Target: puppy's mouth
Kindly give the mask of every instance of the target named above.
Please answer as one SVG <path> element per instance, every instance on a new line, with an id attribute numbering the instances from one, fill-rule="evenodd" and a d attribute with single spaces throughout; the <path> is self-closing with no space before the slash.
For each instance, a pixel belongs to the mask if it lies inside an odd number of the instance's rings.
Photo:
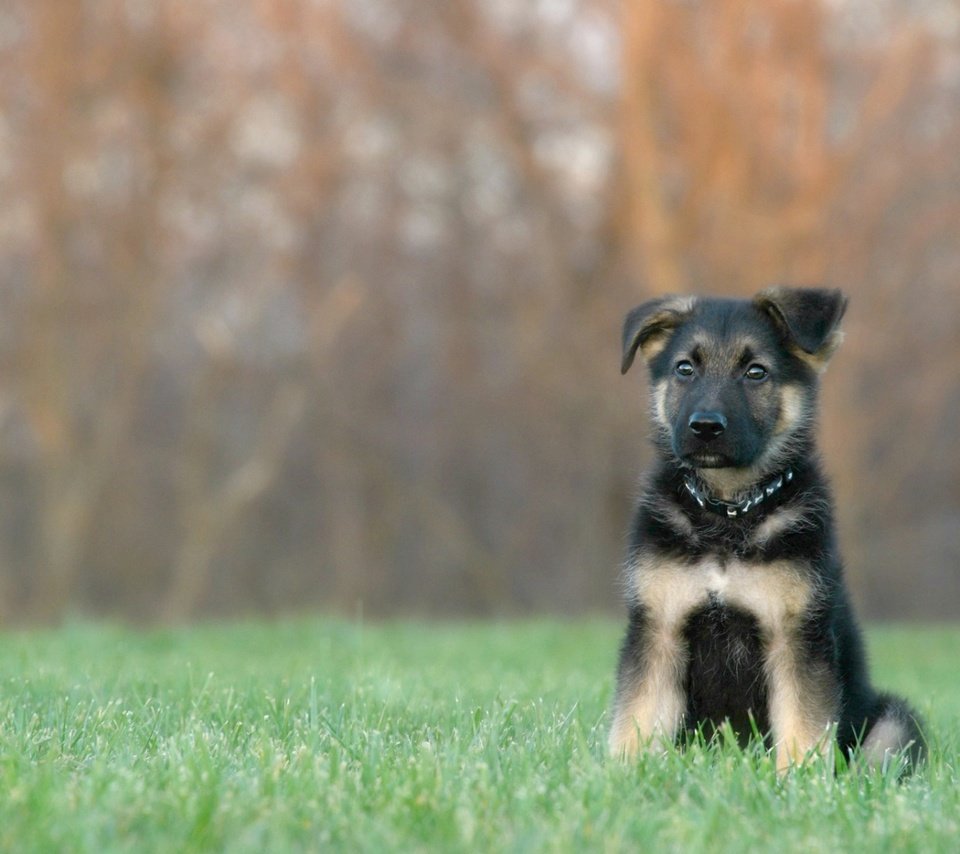
<path id="1" fill-rule="evenodd" d="M 683 455 L 681 459 L 684 464 L 691 468 L 713 469 L 714 468 L 727 468 L 733 466 L 733 462 L 726 456 L 715 452 L 700 451 Z"/>

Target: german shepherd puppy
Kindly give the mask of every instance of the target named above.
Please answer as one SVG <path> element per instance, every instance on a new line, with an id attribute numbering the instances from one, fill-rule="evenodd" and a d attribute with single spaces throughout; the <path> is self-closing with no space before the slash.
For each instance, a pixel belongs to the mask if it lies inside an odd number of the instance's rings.
<path id="1" fill-rule="evenodd" d="M 831 496 L 819 464 L 813 437 L 818 379 L 841 340 L 840 323 L 847 299 L 837 290 L 773 288 L 747 300 L 671 296 L 647 302 L 628 313 L 623 328 L 622 373 L 626 373 L 639 351 L 649 368 L 657 464 L 648 478 L 633 521 L 625 578 L 630 621 L 621 647 L 609 748 L 613 755 L 629 757 L 653 744 L 674 741 L 703 727 L 708 733 L 727 720 L 744 744 L 756 730 L 774 750 L 779 771 L 815 754 L 831 758 L 834 740 L 849 755 L 857 746 L 868 764 L 920 760 L 923 743 L 916 715 L 902 699 L 876 691 L 870 684 L 862 641 L 845 586 L 834 527 Z"/>

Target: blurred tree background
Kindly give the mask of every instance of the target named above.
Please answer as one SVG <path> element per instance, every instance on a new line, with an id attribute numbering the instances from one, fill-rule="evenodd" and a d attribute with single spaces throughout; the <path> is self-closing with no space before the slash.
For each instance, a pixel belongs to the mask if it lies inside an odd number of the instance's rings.
<path id="1" fill-rule="evenodd" d="M 619 321 L 631 306 L 665 290 L 747 295 L 772 282 L 833 284 L 852 295 L 846 342 L 825 380 L 823 436 L 854 593 L 870 617 L 957 617 L 960 607 L 960 55 L 960 7 L 951 0 L 671 0 L 629 3 L 616 0 L 6 0 L 0 7 L 0 615 L 6 624 L 79 612 L 149 620 L 302 609 L 389 614 L 501 614 L 617 608 L 617 574 L 637 475 L 649 458 L 643 379 L 618 375 Z"/>

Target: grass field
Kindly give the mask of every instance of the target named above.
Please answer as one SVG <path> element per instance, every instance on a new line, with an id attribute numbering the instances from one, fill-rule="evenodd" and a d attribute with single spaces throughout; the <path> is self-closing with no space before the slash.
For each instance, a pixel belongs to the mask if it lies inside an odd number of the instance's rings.
<path id="1" fill-rule="evenodd" d="M 609 621 L 361 625 L 329 620 L 299 620 L 145 632 L 83 623 L 52 631 L 0 635 L 0 848 L 5 851 L 547 850 L 866 851 L 956 852 L 960 846 L 960 628 L 882 628 L 868 635 L 877 682 L 912 696 L 931 723 L 932 758 L 924 772 L 901 784 L 878 773 L 829 775 L 806 767 L 779 780 L 768 756 L 715 744 L 627 765 L 606 761 L 603 744 L 619 625 Z"/>

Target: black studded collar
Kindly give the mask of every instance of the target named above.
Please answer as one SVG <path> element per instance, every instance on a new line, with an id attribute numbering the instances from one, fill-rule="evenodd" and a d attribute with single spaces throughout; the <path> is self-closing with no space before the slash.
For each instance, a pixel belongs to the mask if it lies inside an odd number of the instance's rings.
<path id="1" fill-rule="evenodd" d="M 738 502 L 730 502 L 710 496 L 692 475 L 684 475 L 684 485 L 687 491 L 701 508 L 707 509 L 728 518 L 736 518 L 747 514 L 767 499 L 772 497 L 786 484 L 790 483 L 794 476 L 794 472 L 788 468 L 783 474 L 778 475 L 765 484 L 756 486 L 745 498 Z"/>

